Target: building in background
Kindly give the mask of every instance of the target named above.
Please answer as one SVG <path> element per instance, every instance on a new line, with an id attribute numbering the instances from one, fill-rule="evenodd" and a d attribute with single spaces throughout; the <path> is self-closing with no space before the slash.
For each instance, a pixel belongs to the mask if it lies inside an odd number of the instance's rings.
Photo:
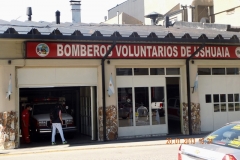
<path id="1" fill-rule="evenodd" d="M 200 21 L 204 19 L 206 21 L 211 21 L 208 19 L 211 19 L 212 24 L 214 21 L 214 17 L 209 18 L 209 16 L 213 14 L 213 0 L 128 0 L 124 2 L 111 9 L 109 9 L 108 14 L 108 18 L 111 19 L 117 16 L 117 12 L 121 13 L 123 12 L 137 19 L 146 25 L 151 25 L 151 19 L 144 17 L 148 15 L 153 12 L 159 13 L 161 16 L 157 19 L 156 24 L 161 25 L 163 25 L 165 16 L 169 16 L 169 18 L 172 23 L 176 21 L 201 22 Z"/>
<path id="2" fill-rule="evenodd" d="M 139 20 L 123 12 L 121 13 L 117 13 L 117 16 L 113 17 L 112 18 L 107 20 L 104 22 L 102 23 L 107 24 L 120 24 L 118 25 L 127 24 L 135 24 L 144 25 L 142 24 L 144 23 Z"/>
<path id="3" fill-rule="evenodd" d="M 230 0 L 226 1 L 222 0 L 214 0 L 214 12 L 213 16 L 215 17 L 215 23 L 222 24 L 229 24 L 233 26 L 240 26 L 240 21 L 238 20 L 240 15 L 240 1 L 238 0 Z"/>

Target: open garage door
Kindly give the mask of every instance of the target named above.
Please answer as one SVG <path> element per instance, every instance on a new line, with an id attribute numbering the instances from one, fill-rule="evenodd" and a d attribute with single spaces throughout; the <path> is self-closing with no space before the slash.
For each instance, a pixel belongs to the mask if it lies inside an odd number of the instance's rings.
<path id="1" fill-rule="evenodd" d="M 52 106 L 53 108 L 57 103 L 61 105 L 62 115 L 64 123 L 62 126 L 66 140 L 70 143 L 83 143 L 83 141 L 97 140 L 97 109 L 96 104 L 97 96 L 96 98 L 97 86 L 96 88 L 97 80 L 97 70 L 94 68 L 88 68 L 84 69 L 74 68 L 63 69 L 55 68 L 28 68 L 24 69 L 19 69 L 17 73 L 19 93 L 19 118 L 26 104 L 30 104 L 33 109 L 30 113 L 30 137 L 32 142 L 31 146 L 41 146 L 48 145 L 51 140 L 51 127 L 49 114 Z M 57 140 L 61 142 L 60 135 L 56 135 Z M 21 143 L 21 147 L 28 146 L 30 145 Z"/>
<path id="2" fill-rule="evenodd" d="M 73 86 L 75 87 L 65 87 L 31 88 L 20 88 L 19 92 L 20 98 L 20 105 L 19 109 L 21 114 L 20 117 L 23 118 L 22 114 L 24 109 L 28 104 L 33 108 L 29 113 L 29 128 L 30 140 L 34 145 L 38 146 L 49 145 L 51 138 L 51 132 L 52 134 L 50 119 L 50 112 L 54 109 L 56 105 L 60 104 L 61 109 L 62 113 L 63 124 L 62 126 L 65 137 L 69 143 L 81 143 L 85 141 L 97 140 L 97 122 L 96 91 L 96 87 L 84 86 L 79 87 Z M 25 136 L 23 128 L 23 123 L 21 123 L 21 134 L 22 132 L 21 144 L 25 144 L 24 137 Z M 58 143 L 61 143 L 61 139 L 57 133 L 58 140 L 57 138 Z M 22 145 L 25 146 L 30 146 L 28 145 Z M 19 120 L 22 122 L 22 119 Z"/>

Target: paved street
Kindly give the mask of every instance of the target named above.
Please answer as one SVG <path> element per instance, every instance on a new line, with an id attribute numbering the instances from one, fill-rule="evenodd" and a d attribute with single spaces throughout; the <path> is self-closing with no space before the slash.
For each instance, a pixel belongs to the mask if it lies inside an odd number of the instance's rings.
<path id="1" fill-rule="evenodd" d="M 179 143 L 183 143 L 188 139 L 192 140 L 197 141 L 205 135 L 203 134 L 199 135 L 185 136 L 172 136 L 132 139 L 102 142 L 82 143 L 71 143 L 63 145 L 61 144 L 54 146 L 49 145 L 37 147 L 23 148 L 7 150 L 0 150 L 0 159 L 9 160 L 16 160 L 14 159 L 23 160 L 31 159 L 38 160 L 69 160 L 89 160 L 87 159 L 96 160 L 123 160 L 121 159 L 130 160 L 142 160 L 152 160 L 156 159 L 161 160 L 176 160 L 177 158 L 178 149 L 180 145 Z"/>
<path id="2" fill-rule="evenodd" d="M 121 159 L 128 160 L 176 160 L 177 158 L 178 149 L 179 145 L 153 145 L 151 146 L 142 146 L 136 147 L 138 146 L 130 147 L 108 148 L 96 149 L 80 150 L 76 149 L 71 150 L 61 151 L 46 152 L 38 153 L 25 154 L 17 155 L 11 155 L 0 157 L 0 159 L 11 160 L 16 160 L 14 159 L 23 160 L 29 159 L 40 160 L 55 160 L 53 159 L 62 160 L 80 160 L 78 159 L 85 160 L 123 160 Z"/>

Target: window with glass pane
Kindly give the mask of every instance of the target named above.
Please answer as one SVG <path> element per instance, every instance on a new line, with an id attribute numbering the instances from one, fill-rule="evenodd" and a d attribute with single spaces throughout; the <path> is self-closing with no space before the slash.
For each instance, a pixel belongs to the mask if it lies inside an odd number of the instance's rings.
<path id="1" fill-rule="evenodd" d="M 226 95 L 224 94 L 220 94 L 220 101 L 222 102 L 226 102 Z"/>
<path id="2" fill-rule="evenodd" d="M 147 68 L 134 68 L 134 75 L 149 75 L 148 69 L 149 70 L 148 68 Z"/>
<path id="3" fill-rule="evenodd" d="M 234 102 L 233 99 L 233 94 L 228 94 L 228 102 Z"/>
<path id="4" fill-rule="evenodd" d="M 136 87 L 134 88 L 135 94 L 135 114 L 136 126 L 141 126 L 150 125 L 149 116 L 149 100 L 148 87 Z"/>
<path id="5" fill-rule="evenodd" d="M 212 75 L 225 75 L 225 68 L 212 68 Z"/>
<path id="6" fill-rule="evenodd" d="M 236 102 L 240 102 L 239 99 L 239 94 L 234 94 L 235 103 Z"/>
<path id="7" fill-rule="evenodd" d="M 214 103 L 219 102 L 219 94 L 214 94 L 213 97 Z"/>
<path id="8" fill-rule="evenodd" d="M 166 75 L 180 75 L 180 68 L 166 68 Z"/>
<path id="9" fill-rule="evenodd" d="M 116 74 L 117 76 L 126 75 L 132 75 L 132 68 L 117 68 L 116 70 Z"/>
<path id="10" fill-rule="evenodd" d="M 163 104 L 164 94 L 164 87 L 151 87 L 151 101 L 152 117 L 152 125 L 164 124 L 166 123 L 165 120 L 165 113 L 166 107 L 165 109 Z"/>
<path id="11" fill-rule="evenodd" d="M 228 103 L 228 111 L 234 111 L 234 103 Z"/>
<path id="12" fill-rule="evenodd" d="M 226 112 L 226 103 L 222 103 L 221 106 L 221 112 Z"/>
<path id="13" fill-rule="evenodd" d="M 206 103 L 211 103 L 211 95 L 205 95 L 205 96 L 206 101 L 205 99 Z"/>
<path id="14" fill-rule="evenodd" d="M 228 75 L 239 75 L 239 68 L 226 68 L 227 74 Z"/>
<path id="15" fill-rule="evenodd" d="M 198 68 L 198 75 L 211 75 L 211 68 Z"/>
<path id="16" fill-rule="evenodd" d="M 235 103 L 235 111 L 240 111 L 240 104 L 239 103 Z"/>
<path id="17" fill-rule="evenodd" d="M 219 106 L 219 104 L 214 104 L 214 112 L 219 112 L 220 111 Z"/>
<path id="18" fill-rule="evenodd" d="M 119 127 L 122 127 L 133 126 L 133 113 L 132 96 L 132 88 L 118 88 L 118 111 Z"/>
<path id="19" fill-rule="evenodd" d="M 164 68 L 150 68 L 150 75 L 165 75 L 165 73 Z"/>

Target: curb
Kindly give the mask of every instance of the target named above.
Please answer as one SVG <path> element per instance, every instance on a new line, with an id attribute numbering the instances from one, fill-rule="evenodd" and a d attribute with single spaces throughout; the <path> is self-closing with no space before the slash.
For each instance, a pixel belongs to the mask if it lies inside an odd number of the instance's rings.
<path id="1" fill-rule="evenodd" d="M 146 146 L 169 145 L 168 143 L 167 145 L 167 138 L 177 138 L 181 139 L 188 138 L 192 138 L 197 137 L 197 138 L 205 136 L 207 134 L 200 134 L 196 135 L 169 135 L 162 137 L 137 138 L 131 139 L 123 139 L 112 141 L 101 142 L 91 143 L 78 143 L 63 145 L 50 146 L 35 148 L 12 149 L 10 150 L 3 150 L 3 152 L 0 151 L 0 157 L 9 156 L 15 156 L 25 154 L 38 154 L 50 152 L 63 152 L 81 150 L 90 150 L 99 149 L 114 148 L 118 148 L 137 147 Z M 179 144 L 170 144 L 173 145 L 181 145 Z"/>

